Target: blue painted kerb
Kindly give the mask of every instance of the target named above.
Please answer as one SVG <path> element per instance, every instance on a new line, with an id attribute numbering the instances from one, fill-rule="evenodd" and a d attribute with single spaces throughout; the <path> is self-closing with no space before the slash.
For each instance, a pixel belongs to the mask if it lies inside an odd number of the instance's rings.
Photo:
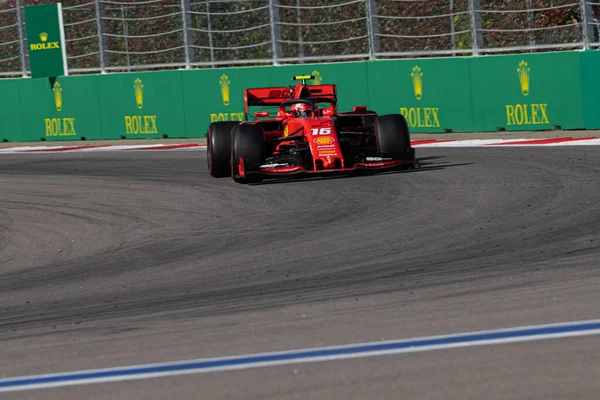
<path id="1" fill-rule="evenodd" d="M 459 344 L 468 342 L 484 344 L 491 341 L 512 339 L 525 337 L 540 338 L 544 336 L 582 332 L 600 329 L 600 322 L 590 322 L 487 332 L 483 333 L 460 334 L 436 338 L 403 340 L 368 344 L 359 344 L 329 348 L 301 350 L 268 354 L 233 357 L 222 359 L 202 360 L 136 367 L 107 369 L 99 371 L 81 372 L 55 374 L 46 376 L 14 378 L 0 380 L 0 388 L 7 388 L 19 386 L 29 386 L 67 382 L 123 377 L 129 376 L 133 378 L 138 375 L 161 373 L 195 371 L 201 372 L 202 370 L 223 367 L 241 367 L 256 364 L 276 362 L 290 362 L 339 356 L 359 355 L 363 353 L 382 352 L 414 348 Z"/>

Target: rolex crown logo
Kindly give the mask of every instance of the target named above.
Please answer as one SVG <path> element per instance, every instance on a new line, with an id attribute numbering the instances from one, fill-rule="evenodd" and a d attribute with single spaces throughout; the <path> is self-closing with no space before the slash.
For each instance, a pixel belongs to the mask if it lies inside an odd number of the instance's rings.
<path id="1" fill-rule="evenodd" d="M 141 79 L 137 78 L 134 82 L 135 101 L 138 109 L 142 109 L 143 107 L 143 90 L 144 86 Z"/>
<path id="2" fill-rule="evenodd" d="M 523 60 L 519 65 L 517 69 L 518 74 L 521 88 L 521 90 L 524 96 L 528 96 L 530 89 L 530 69 L 527 63 Z"/>
<path id="3" fill-rule="evenodd" d="M 225 106 L 229 106 L 230 100 L 230 81 L 227 75 L 223 74 L 220 78 L 219 84 L 220 83 L 222 99 Z"/>
<path id="4" fill-rule="evenodd" d="M 423 75 L 424 75 L 419 66 L 415 66 L 412 70 L 411 76 L 412 78 L 414 93 L 417 100 L 421 100 L 423 93 Z"/>
<path id="5" fill-rule="evenodd" d="M 312 74 L 315 78 L 313 82 L 314 82 L 314 84 L 318 85 L 322 84 L 323 79 L 319 71 L 318 70 L 314 70 L 312 73 Z"/>
<path id="6" fill-rule="evenodd" d="M 48 34 L 46 32 L 42 32 L 39 36 L 42 42 L 46 42 L 48 38 Z"/>
<path id="7" fill-rule="evenodd" d="M 59 113 L 62 109 L 63 104 L 62 95 L 62 88 L 59 82 L 55 82 L 55 83 L 52 90 L 54 93 L 54 99 L 56 108 Z"/>

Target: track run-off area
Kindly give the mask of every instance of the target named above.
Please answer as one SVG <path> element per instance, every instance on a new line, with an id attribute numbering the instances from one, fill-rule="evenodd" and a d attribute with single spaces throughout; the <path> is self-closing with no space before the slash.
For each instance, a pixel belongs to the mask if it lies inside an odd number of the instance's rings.
<path id="1" fill-rule="evenodd" d="M 93 399 L 234 399 L 408 398 L 431 399 L 595 399 L 600 391 L 600 235 L 600 140 L 596 138 L 534 138 L 414 140 L 420 169 L 371 175 L 271 181 L 255 185 L 238 185 L 230 179 L 214 179 L 207 174 L 205 146 L 201 143 L 12 146 L 0 147 L 0 399 Z"/>

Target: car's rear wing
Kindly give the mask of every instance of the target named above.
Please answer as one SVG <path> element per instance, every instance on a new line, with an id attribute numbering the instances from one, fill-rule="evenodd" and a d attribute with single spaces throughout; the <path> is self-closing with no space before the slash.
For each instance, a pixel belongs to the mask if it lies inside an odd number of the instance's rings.
<path id="1" fill-rule="evenodd" d="M 270 88 L 253 88 L 244 90 L 244 102 L 245 114 L 248 115 L 250 105 L 251 106 L 277 106 L 284 101 L 294 98 L 293 91 L 297 89 L 293 87 L 274 87 Z M 337 96 L 335 84 L 327 84 L 323 85 L 315 85 L 299 86 L 303 90 L 307 89 L 309 93 L 303 94 L 303 97 L 310 97 L 336 99 Z"/>

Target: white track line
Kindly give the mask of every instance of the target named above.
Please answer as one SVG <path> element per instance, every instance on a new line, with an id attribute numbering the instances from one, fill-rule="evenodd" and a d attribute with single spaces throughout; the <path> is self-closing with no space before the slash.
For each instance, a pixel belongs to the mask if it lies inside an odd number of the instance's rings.
<path id="1" fill-rule="evenodd" d="M 413 141 L 413 147 L 418 148 L 459 148 L 482 147 L 536 147 L 581 146 L 600 146 L 600 138 L 594 138 L 582 138 L 574 140 L 569 138 L 558 138 L 526 139 L 522 138 L 514 139 L 481 139 L 459 140 L 447 140 L 441 139 L 435 142 L 424 143 L 420 140 Z M 101 145 L 89 147 L 84 145 L 78 146 L 50 146 L 46 147 L 34 146 L 21 146 L 0 148 L 0 155 L 5 154 L 36 154 L 59 153 L 90 152 L 138 151 L 206 151 L 206 144 L 181 144 L 112 145 Z M 551 141 L 550 143 L 543 143 L 544 140 Z M 558 142 L 551 142 L 557 139 Z"/>

